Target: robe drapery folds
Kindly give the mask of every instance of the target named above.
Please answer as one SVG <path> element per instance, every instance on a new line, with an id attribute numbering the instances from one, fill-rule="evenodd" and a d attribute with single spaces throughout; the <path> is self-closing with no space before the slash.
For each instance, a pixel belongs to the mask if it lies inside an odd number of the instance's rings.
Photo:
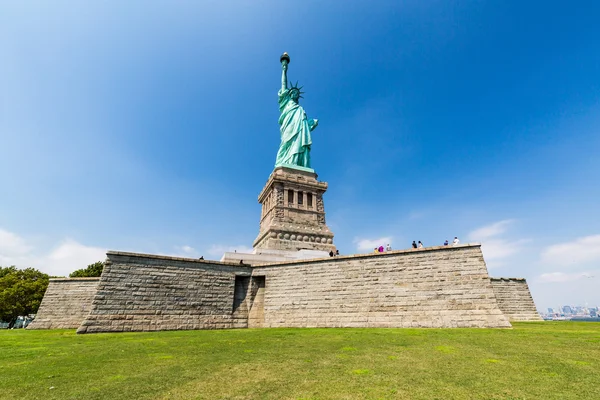
<path id="1" fill-rule="evenodd" d="M 308 119 L 303 108 L 290 97 L 290 89 L 287 89 L 278 91 L 280 116 L 279 120 L 281 136 L 281 144 L 277 155 L 276 166 L 287 164 L 311 168 L 310 158 L 311 132 L 316 126 L 314 119 Z"/>

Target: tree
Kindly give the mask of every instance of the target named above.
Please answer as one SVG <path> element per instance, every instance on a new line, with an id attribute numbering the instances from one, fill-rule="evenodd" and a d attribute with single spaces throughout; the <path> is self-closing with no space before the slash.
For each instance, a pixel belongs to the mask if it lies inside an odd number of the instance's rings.
<path id="1" fill-rule="evenodd" d="M 32 268 L 20 270 L 13 266 L 4 268 L 0 266 L 0 320 L 7 321 L 12 327 L 18 316 L 32 314 L 36 313 L 40 305 L 49 282 L 49 275 Z"/>
<path id="2" fill-rule="evenodd" d="M 84 269 L 80 269 L 73 272 L 68 276 L 72 278 L 83 277 L 100 277 L 102 273 L 104 264 L 100 261 L 89 265 Z"/>

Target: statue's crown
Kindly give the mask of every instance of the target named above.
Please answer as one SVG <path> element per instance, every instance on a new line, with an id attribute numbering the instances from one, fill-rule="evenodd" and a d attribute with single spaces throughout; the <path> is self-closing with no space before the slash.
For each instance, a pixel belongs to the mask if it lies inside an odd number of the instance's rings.
<path id="1" fill-rule="evenodd" d="M 302 98 L 302 94 L 306 93 L 301 91 L 301 90 L 303 87 L 304 86 L 298 87 L 298 80 L 295 85 L 294 85 L 290 83 L 290 89 L 289 87 L 290 93 L 293 90 L 295 90 L 299 92 L 299 97 Z"/>

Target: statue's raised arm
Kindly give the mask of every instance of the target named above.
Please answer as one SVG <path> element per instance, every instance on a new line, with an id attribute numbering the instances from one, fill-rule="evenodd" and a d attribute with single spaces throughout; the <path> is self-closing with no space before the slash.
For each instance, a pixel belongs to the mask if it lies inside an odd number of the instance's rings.
<path id="1" fill-rule="evenodd" d="M 290 59 L 286 52 L 281 56 L 280 60 L 282 65 L 282 80 L 281 78 L 282 83 L 281 90 L 282 92 L 286 90 L 287 88 L 287 72 L 288 66 Z"/>
<path id="2" fill-rule="evenodd" d="M 287 73 L 290 57 L 286 52 L 279 58 L 282 65 L 282 77 L 281 88 L 278 94 L 280 115 L 279 121 L 281 136 L 281 142 L 276 161 L 276 167 L 281 166 L 286 166 L 292 168 L 300 167 L 306 169 L 311 169 L 310 154 L 310 148 L 312 143 L 311 132 L 318 126 L 318 119 L 308 119 L 304 110 L 298 103 L 302 93 L 297 84 L 288 86 Z"/>

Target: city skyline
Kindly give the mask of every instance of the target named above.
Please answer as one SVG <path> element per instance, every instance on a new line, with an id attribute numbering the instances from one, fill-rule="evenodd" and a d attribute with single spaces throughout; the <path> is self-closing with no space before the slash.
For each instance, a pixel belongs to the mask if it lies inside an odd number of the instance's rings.
<path id="1" fill-rule="evenodd" d="M 557 308 L 549 307 L 545 310 L 540 310 L 540 314 L 545 318 L 570 318 L 575 317 L 600 318 L 598 312 L 600 309 L 600 307 L 596 306 L 566 305 L 559 305 Z"/>

